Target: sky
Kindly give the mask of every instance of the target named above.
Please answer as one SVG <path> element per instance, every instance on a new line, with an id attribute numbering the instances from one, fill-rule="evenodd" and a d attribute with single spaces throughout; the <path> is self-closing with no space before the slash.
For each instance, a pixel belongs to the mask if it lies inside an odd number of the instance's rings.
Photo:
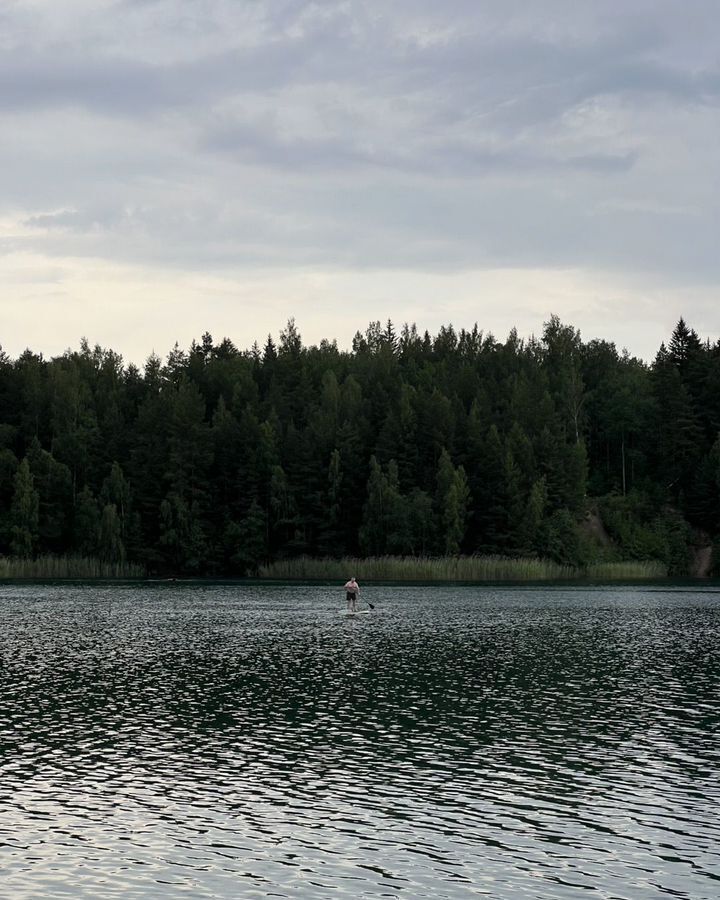
<path id="1" fill-rule="evenodd" d="M 342 348 L 372 320 L 414 323 L 434 334 L 442 324 L 481 328 L 503 340 L 513 326 L 521 336 L 538 335 L 552 313 L 580 330 L 584 339 L 605 338 L 650 361 L 681 315 L 703 337 L 720 338 L 718 223 L 720 207 L 720 20 L 714 0 L 328 0 L 2 0 L 0 21 L 0 344 L 14 358 L 27 347 L 51 357 L 88 339 L 141 364 L 152 351 L 165 357 L 176 341 L 184 348 L 207 331 L 244 349 L 279 332 L 293 316 L 306 344 L 334 338 Z"/>

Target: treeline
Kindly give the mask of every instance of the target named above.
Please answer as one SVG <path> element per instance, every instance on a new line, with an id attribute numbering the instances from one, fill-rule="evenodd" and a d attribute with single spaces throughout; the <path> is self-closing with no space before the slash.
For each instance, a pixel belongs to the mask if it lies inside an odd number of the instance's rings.
<path id="1" fill-rule="evenodd" d="M 292 319 L 276 343 L 241 351 L 227 338 L 216 344 L 207 333 L 186 352 L 176 346 L 164 362 L 152 355 L 141 371 L 113 351 L 81 343 L 80 349 L 49 360 L 28 350 L 16 360 L 0 355 L 0 553 L 16 556 L 69 555 L 141 563 L 150 573 L 239 575 L 254 571 L 260 563 L 299 556 L 496 554 L 548 558 L 561 564 L 584 565 L 599 559 L 659 559 L 679 574 L 686 570 L 694 534 L 719 531 L 720 432 L 720 345 L 703 341 L 682 320 L 650 366 L 600 339 L 584 343 L 578 331 L 552 316 L 540 339 L 520 340 L 514 330 L 504 342 L 480 331 L 443 327 L 436 336 L 376 322 L 355 337 L 351 352 L 341 351 L 333 341 L 305 347 Z M 582 523 L 590 508 L 598 508 L 612 541 L 601 539 Z"/>

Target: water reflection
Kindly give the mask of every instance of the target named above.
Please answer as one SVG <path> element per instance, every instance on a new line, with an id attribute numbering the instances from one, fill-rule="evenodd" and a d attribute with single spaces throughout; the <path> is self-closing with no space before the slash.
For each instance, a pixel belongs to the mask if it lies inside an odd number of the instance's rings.
<path id="1" fill-rule="evenodd" d="M 718 743 L 720 608 L 716 594 L 623 590 L 374 589 L 375 612 L 352 618 L 339 615 L 340 598 L 328 588 L 150 586 L 0 589 L 0 860 L 7 897 L 238 897 L 409 896 L 576 897 L 585 890 L 606 898 L 717 897 L 720 892 Z"/>

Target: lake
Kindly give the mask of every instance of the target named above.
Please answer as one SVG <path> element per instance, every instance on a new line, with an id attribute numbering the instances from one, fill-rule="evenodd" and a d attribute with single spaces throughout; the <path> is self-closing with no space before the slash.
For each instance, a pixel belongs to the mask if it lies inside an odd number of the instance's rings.
<path id="1" fill-rule="evenodd" d="M 710 587 L 369 587 L 362 593 L 376 608 L 353 618 L 343 615 L 344 595 L 334 586 L 170 584 L 0 586 L 0 896 L 10 898 L 315 898 L 330 897 L 655 898 L 717 899 L 720 894 L 720 593 Z"/>

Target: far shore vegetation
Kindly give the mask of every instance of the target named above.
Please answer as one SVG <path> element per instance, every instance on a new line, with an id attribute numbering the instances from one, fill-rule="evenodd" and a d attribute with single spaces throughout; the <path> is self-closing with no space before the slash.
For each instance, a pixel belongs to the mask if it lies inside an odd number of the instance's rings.
<path id="1" fill-rule="evenodd" d="M 427 558 L 386 556 L 362 558 L 322 559 L 303 557 L 283 560 L 260 566 L 259 573 L 261 578 L 281 580 L 328 580 L 345 581 L 352 575 L 363 581 L 432 582 L 508 582 L 554 581 L 584 578 L 610 581 L 664 578 L 667 574 L 666 565 L 656 561 L 628 561 L 592 564 L 582 568 L 559 564 L 550 560 L 534 559 L 516 559 L 494 556 Z"/>
<path id="2" fill-rule="evenodd" d="M 125 561 L 117 562 L 109 562 L 92 558 L 73 556 L 53 556 L 47 555 L 34 558 L 22 557 L 0 557 L 0 579 L 121 579 L 142 578 L 145 573 L 144 568 L 138 564 Z"/>
<path id="3" fill-rule="evenodd" d="M 408 557 L 369 557 L 315 558 L 303 556 L 259 565 L 257 576 L 262 579 L 283 580 L 328 580 L 345 581 L 352 573 L 364 581 L 429 582 L 521 582 L 590 579 L 608 581 L 658 579 L 667 576 L 667 566 L 657 561 L 622 561 L 594 563 L 581 568 L 556 563 L 551 560 L 484 556 L 432 558 Z M 110 562 L 84 557 L 41 556 L 36 558 L 0 557 L 0 579 L 141 579 L 146 576 L 143 566 L 128 562 Z"/>
<path id="4" fill-rule="evenodd" d="M 569 577 L 621 578 L 720 574 L 720 341 L 712 344 L 681 320 L 649 364 L 599 338 L 585 342 L 577 330 L 552 315 L 539 337 L 522 340 L 514 330 L 503 340 L 476 327 L 457 331 L 449 324 L 433 336 L 410 325 L 373 322 L 344 351 L 331 339 L 307 347 L 292 318 L 278 338 L 244 349 L 206 333 L 187 350 L 175 346 L 164 361 L 153 354 L 142 368 L 125 363 L 118 352 L 81 341 L 80 347 L 48 360 L 28 349 L 15 360 L 0 351 L 0 577 L 240 577 L 280 573 L 432 580 L 528 580 Z"/>

